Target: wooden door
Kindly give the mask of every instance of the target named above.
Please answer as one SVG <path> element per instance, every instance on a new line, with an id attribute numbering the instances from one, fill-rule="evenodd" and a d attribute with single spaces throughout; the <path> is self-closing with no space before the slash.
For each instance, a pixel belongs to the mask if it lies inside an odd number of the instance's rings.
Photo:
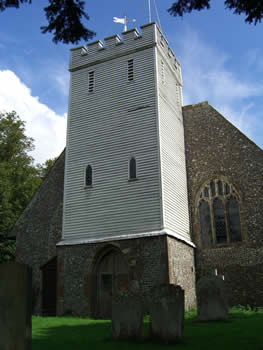
<path id="1" fill-rule="evenodd" d="M 49 316 L 47 315 L 52 316 L 56 315 L 56 295 L 57 273 L 57 258 L 55 257 L 43 266 L 41 267 L 42 271 L 42 315 Z"/>
<path id="2" fill-rule="evenodd" d="M 102 318 L 111 318 L 112 308 L 112 296 L 116 293 L 121 290 L 128 290 L 128 267 L 127 263 L 124 258 L 123 254 L 117 251 L 112 251 L 103 258 L 99 266 L 97 275 L 97 279 L 98 287 L 97 285 L 98 294 L 97 292 L 98 298 L 99 316 Z"/>

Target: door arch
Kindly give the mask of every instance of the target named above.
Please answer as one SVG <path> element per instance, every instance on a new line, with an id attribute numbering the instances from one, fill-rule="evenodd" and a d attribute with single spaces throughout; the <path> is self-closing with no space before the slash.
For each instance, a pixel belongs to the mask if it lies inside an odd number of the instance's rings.
<path id="1" fill-rule="evenodd" d="M 112 296 L 117 293 L 121 291 L 127 291 L 128 289 L 129 276 L 128 271 L 128 264 L 123 253 L 115 247 L 111 246 L 104 249 L 96 260 L 94 266 L 94 276 L 92 289 L 95 290 L 94 297 L 96 306 L 94 312 L 96 317 L 106 319 L 111 318 L 112 308 Z"/>

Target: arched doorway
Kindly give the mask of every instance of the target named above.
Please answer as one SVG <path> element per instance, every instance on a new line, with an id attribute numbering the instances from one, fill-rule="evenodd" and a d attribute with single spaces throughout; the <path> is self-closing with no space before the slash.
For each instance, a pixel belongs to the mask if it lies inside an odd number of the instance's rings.
<path id="1" fill-rule="evenodd" d="M 128 273 L 128 264 L 122 252 L 114 247 L 109 247 L 104 250 L 95 263 L 95 270 L 94 268 L 95 277 L 93 281 L 96 292 L 94 296 L 95 296 L 96 300 L 96 310 L 94 310 L 97 317 L 106 319 L 111 318 L 112 308 L 112 296 L 117 293 L 121 291 L 127 291 L 129 278 Z"/>

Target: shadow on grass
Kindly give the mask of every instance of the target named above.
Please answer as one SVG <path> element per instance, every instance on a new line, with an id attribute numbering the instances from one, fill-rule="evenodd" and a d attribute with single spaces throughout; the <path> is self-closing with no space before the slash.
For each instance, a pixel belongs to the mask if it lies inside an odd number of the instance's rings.
<path id="1" fill-rule="evenodd" d="M 263 350 L 263 334 L 262 330 L 263 320 L 263 313 L 243 313 L 235 312 L 230 314 L 230 319 L 226 322 L 199 322 L 195 316 L 186 319 L 184 327 L 184 339 L 183 343 L 166 345 L 148 337 L 149 320 L 144 323 L 144 338 L 140 340 L 133 339 L 130 341 L 115 341 L 111 339 L 111 321 L 98 321 L 87 319 L 65 318 L 56 317 L 54 318 L 37 318 L 33 319 L 33 350 L 60 350 L 58 349 L 68 350 L 79 349 L 77 350 L 97 349 L 118 350 L 159 349 L 170 348 L 174 347 L 179 350 L 212 350 L 222 349 L 226 350 L 236 348 L 240 350 Z"/>

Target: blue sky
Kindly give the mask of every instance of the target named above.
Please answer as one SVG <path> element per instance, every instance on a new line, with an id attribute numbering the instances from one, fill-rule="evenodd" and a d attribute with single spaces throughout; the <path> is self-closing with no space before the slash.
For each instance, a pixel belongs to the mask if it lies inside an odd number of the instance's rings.
<path id="1" fill-rule="evenodd" d="M 245 24 L 243 16 L 234 15 L 224 8 L 223 0 L 211 0 L 212 9 L 185 15 L 183 19 L 171 17 L 167 12 L 173 0 L 156 0 L 161 23 L 162 30 L 182 67 L 184 104 L 198 103 L 206 100 L 259 146 L 263 146 L 263 24 L 253 25 Z M 36 162 L 44 162 L 47 158 L 58 156 L 65 144 L 66 120 L 68 97 L 68 86 L 69 76 L 68 72 L 69 50 L 74 45 L 54 44 L 49 34 L 41 35 L 40 26 L 46 24 L 43 7 L 47 5 L 47 1 L 34 0 L 32 5 L 23 5 L 19 10 L 11 8 L 0 14 L 0 110 L 16 110 L 22 119 L 26 121 L 26 133 L 35 139 L 36 148 L 33 153 Z M 136 28 L 148 22 L 147 0 L 108 0 L 93 1 L 86 1 L 86 6 L 90 19 L 87 23 L 88 27 L 97 33 L 94 41 L 123 31 L 123 25 L 113 23 L 113 16 L 121 17 L 126 14 L 129 19 L 136 18 Z M 151 17 L 156 20 L 154 12 Z M 79 45 L 86 43 L 81 41 Z"/>

